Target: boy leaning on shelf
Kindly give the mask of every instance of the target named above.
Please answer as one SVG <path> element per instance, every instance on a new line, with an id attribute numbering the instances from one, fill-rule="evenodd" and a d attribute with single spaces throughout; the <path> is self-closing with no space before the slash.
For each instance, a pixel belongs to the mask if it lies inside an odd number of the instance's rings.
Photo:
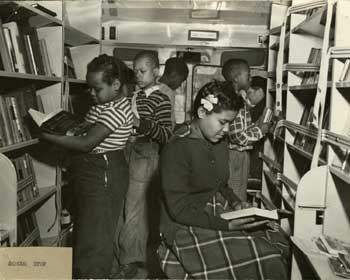
<path id="1" fill-rule="evenodd" d="M 113 258 L 113 244 L 117 223 L 116 217 L 118 217 L 122 207 L 122 203 L 127 191 L 129 174 L 123 151 L 132 129 L 133 118 L 130 103 L 121 92 L 124 83 L 121 62 L 110 56 L 100 55 L 92 60 L 88 65 L 86 78 L 94 104 L 86 115 L 85 120 L 93 125 L 86 134 L 79 136 L 66 136 L 42 133 L 42 138 L 68 149 L 76 152 L 72 158 L 70 168 L 73 180 L 73 192 L 75 203 L 73 257 L 73 278 L 108 278 L 111 269 Z"/>
<path id="2" fill-rule="evenodd" d="M 240 109 L 237 116 L 230 124 L 229 138 L 230 142 L 229 147 L 229 154 L 230 158 L 229 162 L 230 172 L 230 176 L 228 184 L 231 189 L 238 195 L 242 201 L 246 201 L 247 198 L 246 193 L 250 164 L 249 151 L 253 149 L 253 143 L 262 139 L 269 129 L 269 124 L 260 121 L 256 124 L 252 123 L 251 115 L 249 109 L 261 101 L 264 97 L 264 93 L 261 88 L 255 89 L 251 87 L 251 82 L 250 69 L 248 63 L 242 59 L 229 59 L 223 66 L 222 73 L 226 81 L 232 82 L 235 92 L 241 96 L 245 102 L 244 107 Z"/>

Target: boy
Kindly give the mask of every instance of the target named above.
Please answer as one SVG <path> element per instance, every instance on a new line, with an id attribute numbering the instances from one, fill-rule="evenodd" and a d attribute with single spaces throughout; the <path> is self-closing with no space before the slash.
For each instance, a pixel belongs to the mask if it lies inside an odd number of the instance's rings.
<path id="1" fill-rule="evenodd" d="M 245 102 L 244 108 L 240 109 L 239 113 L 230 125 L 229 138 L 230 142 L 229 147 L 229 158 L 230 176 L 228 184 L 242 201 L 246 201 L 247 197 L 246 193 L 250 164 L 249 151 L 253 149 L 253 143 L 262 139 L 265 134 L 268 130 L 268 124 L 253 124 L 251 118 L 249 107 L 255 106 L 264 96 L 262 89 L 255 89 L 251 88 L 251 84 L 250 69 L 248 63 L 242 59 L 229 59 L 224 65 L 222 69 L 222 73 L 226 81 L 232 82 L 236 94 L 241 95 Z"/>
<path id="2" fill-rule="evenodd" d="M 142 51 L 135 56 L 134 61 L 134 71 L 137 85 L 141 89 L 135 93 L 132 99 L 132 108 L 134 115 L 134 134 L 130 137 L 126 152 L 129 163 L 129 186 L 124 209 L 125 213 L 124 222 L 119 235 L 119 240 L 120 252 L 119 261 L 121 265 L 115 278 L 131 278 L 136 275 L 138 266 L 137 263 L 146 263 L 146 253 L 147 241 L 149 233 L 148 205 L 146 203 L 146 196 L 154 182 L 158 168 L 159 147 L 167 142 L 172 133 L 171 110 L 171 105 L 169 97 L 165 94 L 159 91 L 159 85 L 155 85 L 159 70 L 159 61 L 156 53 L 149 51 Z"/>
<path id="3" fill-rule="evenodd" d="M 189 71 L 185 61 L 181 58 L 173 57 L 166 60 L 165 66 L 163 75 L 159 79 L 160 91 L 166 94 L 170 98 L 172 107 L 172 116 L 173 128 L 176 123 L 174 110 L 176 89 L 180 87 L 183 82 L 187 79 Z"/>

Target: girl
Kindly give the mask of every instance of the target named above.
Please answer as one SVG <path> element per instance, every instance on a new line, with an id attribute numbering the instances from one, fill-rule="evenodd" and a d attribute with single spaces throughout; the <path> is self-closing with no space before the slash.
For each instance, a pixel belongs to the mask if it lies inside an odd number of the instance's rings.
<path id="1" fill-rule="evenodd" d="M 101 55 L 92 60 L 87 67 L 87 81 L 94 104 L 86 115 L 85 120 L 91 124 L 91 128 L 85 135 L 77 136 L 62 136 L 43 133 L 42 137 L 47 140 L 70 150 L 78 152 L 72 158 L 70 169 L 73 179 L 73 189 L 75 204 L 74 231 L 73 258 L 73 272 L 74 278 L 108 278 L 113 258 L 113 242 L 116 229 L 116 224 L 128 186 L 128 169 L 123 152 L 128 138 L 131 132 L 133 121 L 131 107 L 126 97 L 121 92 L 124 83 L 121 62 L 108 55 Z"/>
<path id="2" fill-rule="evenodd" d="M 252 218 L 244 218 L 228 221 L 220 218 L 220 213 L 240 209 L 245 206 L 227 186 L 229 174 L 227 141 L 223 138 L 229 129 L 229 124 L 235 117 L 238 111 L 243 105 L 242 99 L 232 92 L 232 87 L 225 83 L 213 82 L 204 86 L 197 95 L 194 104 L 195 116 L 187 131 L 176 137 L 165 147 L 161 159 L 161 173 L 164 202 L 161 221 L 162 244 L 159 249 L 162 268 L 169 278 L 230 279 L 288 279 L 285 256 L 288 252 L 288 244 L 278 230 L 267 230 L 267 221 L 257 221 Z"/>

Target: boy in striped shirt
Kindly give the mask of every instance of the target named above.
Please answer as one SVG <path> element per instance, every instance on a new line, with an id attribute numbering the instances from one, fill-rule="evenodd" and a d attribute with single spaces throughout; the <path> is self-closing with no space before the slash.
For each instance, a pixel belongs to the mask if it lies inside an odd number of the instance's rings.
<path id="1" fill-rule="evenodd" d="M 115 278 L 132 278 L 137 272 L 137 263 L 146 263 L 146 253 L 147 241 L 149 233 L 149 216 L 147 212 L 150 206 L 147 198 L 146 202 L 146 192 L 149 199 L 149 191 L 152 191 L 156 187 L 155 180 L 158 169 L 159 150 L 161 145 L 165 144 L 172 134 L 171 105 L 169 97 L 160 91 L 156 81 L 159 70 L 159 61 L 156 53 L 149 51 L 142 51 L 135 56 L 134 61 L 134 71 L 137 85 L 141 89 L 135 92 L 132 98 L 132 108 L 134 115 L 134 134 L 130 137 L 126 152 L 130 171 L 129 183 L 129 187 L 125 203 L 125 215 L 119 238 L 120 253 L 119 262 L 121 265 Z"/>
<path id="2" fill-rule="evenodd" d="M 86 115 L 86 121 L 92 125 L 86 134 L 78 136 L 67 136 L 42 133 L 42 138 L 75 152 L 71 160 L 70 170 L 72 181 L 75 211 L 74 213 L 73 278 L 92 279 L 108 278 L 112 267 L 114 235 L 116 231 L 117 223 L 116 217 L 120 215 L 123 201 L 127 192 L 129 175 L 128 168 L 124 155 L 124 149 L 132 128 L 133 118 L 130 103 L 121 91 L 124 83 L 122 65 L 122 61 L 116 61 L 112 56 L 101 55 L 92 60 L 87 67 L 87 81 L 91 96 L 95 104 Z"/>

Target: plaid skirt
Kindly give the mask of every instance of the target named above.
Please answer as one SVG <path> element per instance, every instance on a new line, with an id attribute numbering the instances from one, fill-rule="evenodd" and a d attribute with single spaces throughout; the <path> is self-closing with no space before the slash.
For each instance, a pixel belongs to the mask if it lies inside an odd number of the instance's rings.
<path id="1" fill-rule="evenodd" d="M 285 279 L 289 279 L 289 268 L 290 250 L 288 237 L 279 230 L 268 229 L 264 228 L 259 230 L 251 231 L 220 231 L 188 226 L 180 226 L 176 231 L 175 238 L 171 247 L 162 241 L 158 251 L 162 269 L 169 278 L 174 279 L 274 279 L 278 280 Z M 226 200 L 219 193 L 214 196 L 212 201 L 208 203 L 205 210 L 210 212 L 214 215 L 229 211 L 230 209 Z"/>

